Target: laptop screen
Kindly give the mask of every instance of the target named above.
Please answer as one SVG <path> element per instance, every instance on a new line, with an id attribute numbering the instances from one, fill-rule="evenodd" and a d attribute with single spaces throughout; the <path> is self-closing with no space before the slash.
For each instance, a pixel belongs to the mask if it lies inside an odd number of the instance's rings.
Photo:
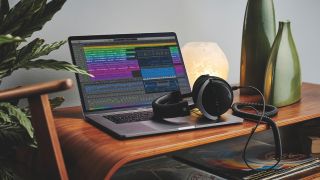
<path id="1" fill-rule="evenodd" d="M 75 36 L 69 38 L 69 43 L 74 63 L 86 70 L 95 77 L 90 77 L 82 75 L 77 75 L 78 84 L 81 97 L 82 104 L 85 111 L 105 110 L 123 108 L 150 106 L 154 99 L 168 92 L 179 90 L 183 93 L 190 93 L 190 87 L 183 62 L 177 39 L 175 33 L 150 33 L 146 34 L 113 35 L 99 36 Z"/>

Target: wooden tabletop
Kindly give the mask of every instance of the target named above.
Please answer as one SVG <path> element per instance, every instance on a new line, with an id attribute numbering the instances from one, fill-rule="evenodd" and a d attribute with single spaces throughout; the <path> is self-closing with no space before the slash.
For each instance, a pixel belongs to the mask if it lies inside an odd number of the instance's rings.
<path id="1" fill-rule="evenodd" d="M 72 107 L 68 108 L 62 108 L 55 111 L 55 116 L 57 129 L 64 156 L 67 163 L 67 167 L 71 167 L 69 174 L 78 179 L 109 179 L 120 167 L 129 162 L 136 160 L 184 149 L 206 144 L 239 136 L 249 134 L 256 123 L 246 121 L 241 124 L 223 126 L 167 134 L 151 136 L 126 140 L 120 140 L 116 139 L 83 120 L 80 107 Z M 320 117 L 320 85 L 307 83 L 303 83 L 302 90 L 302 97 L 301 101 L 292 105 L 280 108 L 278 115 L 272 119 L 280 126 L 283 126 Z M 235 94 L 235 101 L 248 102 L 252 101 L 255 97 L 248 97 Z M 269 127 L 263 124 L 258 127 L 257 131 L 265 130 Z"/>

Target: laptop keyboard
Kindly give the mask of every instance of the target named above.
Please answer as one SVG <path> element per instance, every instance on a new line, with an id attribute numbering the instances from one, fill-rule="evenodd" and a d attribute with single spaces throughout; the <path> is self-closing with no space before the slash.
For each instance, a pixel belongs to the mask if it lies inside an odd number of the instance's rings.
<path id="1" fill-rule="evenodd" d="M 135 112 L 122 114 L 108 115 L 102 116 L 117 124 L 128 123 L 132 122 L 145 121 L 150 120 L 153 116 L 153 112 L 151 111 L 144 111 L 140 112 Z"/>

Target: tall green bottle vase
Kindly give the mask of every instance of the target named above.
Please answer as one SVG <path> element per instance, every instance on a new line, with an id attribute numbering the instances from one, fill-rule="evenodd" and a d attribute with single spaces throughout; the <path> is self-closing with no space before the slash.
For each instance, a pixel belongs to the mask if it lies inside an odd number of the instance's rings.
<path id="1" fill-rule="evenodd" d="M 274 8 L 273 0 L 248 0 L 244 19 L 242 39 L 241 57 L 240 80 L 240 86 L 253 86 L 257 88 L 261 91 L 263 91 L 265 71 L 267 63 L 267 61 L 276 33 L 275 15 Z M 250 91 L 244 89 L 240 89 L 241 94 L 250 94 Z"/>
<path id="2" fill-rule="evenodd" d="M 299 58 L 295 44 L 292 35 L 289 21 L 285 22 L 279 22 L 279 29 L 272 47 L 267 66 L 265 77 L 264 93 L 266 102 L 275 106 L 280 107 L 292 104 L 300 100 L 301 96 L 301 72 Z"/>

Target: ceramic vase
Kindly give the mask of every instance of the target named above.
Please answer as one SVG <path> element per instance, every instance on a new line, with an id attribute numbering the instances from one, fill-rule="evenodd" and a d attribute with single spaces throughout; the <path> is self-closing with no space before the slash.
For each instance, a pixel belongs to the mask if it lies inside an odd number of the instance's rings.
<path id="1" fill-rule="evenodd" d="M 242 39 L 241 57 L 240 80 L 240 86 L 253 86 L 257 88 L 261 91 L 263 91 L 265 70 L 266 70 L 267 61 L 276 33 L 275 15 L 274 8 L 273 0 L 248 0 L 244 19 Z M 241 89 L 241 94 L 250 94 L 250 91 L 245 89 Z"/>
<path id="2" fill-rule="evenodd" d="M 264 93 L 266 102 L 275 106 L 280 107 L 292 104 L 300 100 L 301 96 L 301 75 L 300 64 L 298 55 L 296 47 L 292 35 L 289 21 L 285 22 L 279 22 L 279 29 L 272 47 L 267 66 L 265 77 Z"/>

